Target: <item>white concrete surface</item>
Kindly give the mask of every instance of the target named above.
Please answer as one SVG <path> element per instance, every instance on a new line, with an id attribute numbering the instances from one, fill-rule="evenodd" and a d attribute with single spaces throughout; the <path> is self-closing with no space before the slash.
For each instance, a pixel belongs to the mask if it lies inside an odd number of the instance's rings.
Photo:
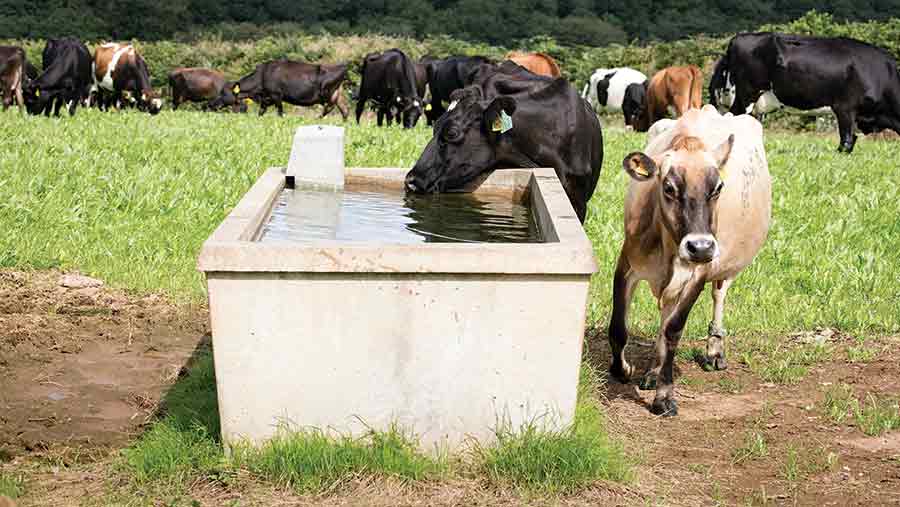
<path id="1" fill-rule="evenodd" d="M 383 429 L 394 423 L 418 436 L 423 448 L 458 448 L 471 438 L 490 443 L 498 423 L 517 427 L 531 420 L 556 428 L 570 423 L 574 414 L 590 275 L 595 271 L 592 248 L 552 169 L 496 171 L 477 192 L 502 192 L 530 199 L 546 244 L 435 244 L 399 245 L 327 241 L 310 245 L 278 245 L 253 241 L 284 184 L 284 173 L 275 168 L 264 174 L 203 247 L 198 264 L 207 277 L 223 441 L 260 442 L 273 435 L 281 423 L 297 429 L 313 427 L 358 435 L 369 427 Z M 405 169 L 348 169 L 347 185 L 402 187 Z"/>
<path id="2" fill-rule="evenodd" d="M 299 126 L 295 132 L 286 175 L 298 181 L 325 187 L 340 188 L 344 187 L 344 128 L 336 126 L 313 126 Z"/>

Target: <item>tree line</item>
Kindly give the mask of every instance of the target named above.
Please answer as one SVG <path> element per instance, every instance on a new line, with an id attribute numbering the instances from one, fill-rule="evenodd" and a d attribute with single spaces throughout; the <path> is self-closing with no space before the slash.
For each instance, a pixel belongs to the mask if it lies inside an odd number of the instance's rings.
<path id="1" fill-rule="evenodd" d="M 0 34 L 9 39 L 36 39 L 72 35 L 89 40 L 187 40 L 211 34 L 233 40 L 257 38 L 273 27 L 285 31 L 325 32 L 342 35 L 376 33 L 421 39 L 438 35 L 502 46 L 513 46 L 518 41 L 541 36 L 551 37 L 565 46 L 600 46 L 609 44 L 676 40 L 697 34 L 719 35 L 752 29 L 764 24 L 789 22 L 813 9 L 830 14 L 838 21 L 883 20 L 900 16 L 900 0 L 470 0 L 241 0 L 0 0 Z"/>

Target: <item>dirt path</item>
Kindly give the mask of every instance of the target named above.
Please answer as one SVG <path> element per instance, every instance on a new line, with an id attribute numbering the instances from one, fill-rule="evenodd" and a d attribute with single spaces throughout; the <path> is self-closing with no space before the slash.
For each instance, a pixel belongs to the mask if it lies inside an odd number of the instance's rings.
<path id="1" fill-rule="evenodd" d="M 382 481 L 358 483 L 327 497 L 298 497 L 246 478 L 236 489 L 202 482 L 195 484 L 183 505 L 223 505 L 236 501 L 241 505 L 547 505 L 900 505 L 900 430 L 878 437 L 867 437 L 850 422 L 834 425 L 821 412 L 827 387 L 845 382 L 859 395 L 898 396 L 900 389 L 900 339 L 886 339 L 883 353 L 866 364 L 851 364 L 844 359 L 847 339 L 839 336 L 829 345 L 836 351 L 829 360 L 815 365 L 798 384 L 786 386 L 765 383 L 733 357 L 726 372 L 707 373 L 688 360 L 678 360 L 679 417 L 670 420 L 651 416 L 646 408 L 654 393 L 638 391 L 634 385 L 609 384 L 598 394 L 606 399 L 613 429 L 627 441 L 631 452 L 639 461 L 637 482 L 631 485 L 602 484 L 569 498 L 541 499 L 493 489 L 476 478 L 458 478 L 435 484 L 404 486 Z M 18 273 L 0 271 L 0 470 L 28 469 L 28 489 L 21 505 L 97 505 L 97 499 L 110 492 L 110 450 L 124 447 L 151 416 L 164 390 L 176 377 L 207 332 L 205 310 L 177 307 L 157 297 L 136 298 L 101 287 L 63 288 L 59 272 Z M 603 372 L 609 363 L 605 334 L 590 332 L 586 360 Z M 651 347 L 632 346 L 628 352 L 640 372 L 650 361 Z M 745 452 L 756 441 L 759 453 Z"/>
<path id="2" fill-rule="evenodd" d="M 164 387 L 174 379 L 205 333 L 206 316 L 203 312 L 175 306 L 158 297 L 131 298 L 120 292 L 96 286 L 93 281 L 52 272 L 25 273 L 2 271 L 0 275 L 0 462 L 27 453 L 64 452 L 68 449 L 101 456 L 105 449 L 122 447 L 150 417 Z"/>

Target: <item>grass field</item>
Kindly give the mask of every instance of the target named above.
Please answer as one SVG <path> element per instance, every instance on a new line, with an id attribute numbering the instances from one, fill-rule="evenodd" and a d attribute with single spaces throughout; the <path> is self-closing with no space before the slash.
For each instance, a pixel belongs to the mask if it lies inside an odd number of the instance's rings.
<path id="1" fill-rule="evenodd" d="M 141 291 L 160 291 L 182 300 L 203 301 L 204 285 L 194 266 L 202 242 L 266 167 L 286 164 L 294 128 L 313 119 L 166 112 L 154 118 L 140 113 L 110 114 L 82 110 L 75 118 L 62 120 L 4 115 L 0 128 L 5 147 L 0 152 L 0 266 L 76 268 L 121 287 Z M 900 331 L 900 219 L 900 174 L 895 164 L 896 143 L 863 140 L 852 157 L 838 154 L 834 137 L 768 133 L 766 143 L 774 189 L 774 223 L 767 244 L 755 263 L 739 277 L 727 301 L 726 326 L 745 333 L 772 334 L 825 326 L 865 335 Z M 605 324 L 609 313 L 612 273 L 622 238 L 622 200 L 627 180 L 620 163 L 626 152 L 642 148 L 643 136 L 618 130 L 606 130 L 604 168 L 590 208 L 586 229 L 593 242 L 600 270 L 594 279 L 588 314 L 592 324 Z M 411 167 L 431 134 L 423 124 L 411 132 L 347 123 L 347 165 Z M 640 292 L 634 314 L 635 331 L 649 335 L 657 324 L 649 291 Z M 688 336 L 704 333 L 711 305 L 704 300 L 689 323 Z"/>
<path id="2" fill-rule="evenodd" d="M 4 114 L 0 129 L 0 263 L 1 267 L 75 269 L 137 294 L 161 292 L 182 303 L 204 303 L 204 283 L 194 264 L 201 244 L 264 169 L 287 163 L 294 128 L 302 124 L 323 123 L 309 117 L 285 117 L 166 111 L 155 117 L 135 112 L 108 114 L 82 110 L 75 118 L 50 119 Z M 729 343 L 731 354 L 760 380 L 784 385 L 799 382 L 813 366 L 833 359 L 835 348 L 783 343 L 787 333 L 832 328 L 856 338 L 847 351 L 848 361 L 866 363 L 877 354 L 869 343 L 900 332 L 900 177 L 896 164 L 897 142 L 860 140 L 852 157 L 836 153 L 836 137 L 767 132 L 766 147 L 773 180 L 773 225 L 766 247 L 729 292 L 724 325 L 742 339 Z M 634 477 L 620 442 L 607 430 L 596 367 L 584 365 L 577 425 L 559 435 L 525 431 L 503 435 L 501 447 L 476 449 L 467 465 L 429 460 L 412 452 L 401 433 L 373 434 L 369 441 L 324 442 L 317 433 L 290 436 L 259 452 L 240 452 L 227 464 L 218 437 L 214 374 L 210 354 L 202 352 L 190 375 L 166 395 L 167 414 L 121 455 L 132 488 L 119 489 L 116 494 L 145 496 L 165 490 L 180 491 L 199 475 L 227 483 L 242 471 L 299 491 L 320 491 L 367 470 L 414 481 L 457 474 L 482 476 L 490 483 L 554 493 L 571 492 L 596 479 L 627 481 Z M 605 162 L 585 228 L 594 245 L 599 271 L 593 278 L 588 310 L 589 328 L 604 330 L 609 318 L 612 274 L 622 239 L 622 199 L 628 181 L 620 166 L 625 153 L 643 148 L 644 136 L 612 128 L 604 132 Z M 347 165 L 411 167 L 431 133 L 423 124 L 409 132 L 347 123 Z M 900 426 L 897 415 L 875 400 L 854 401 L 847 391 L 834 391 L 826 404 L 830 420 L 851 417 L 873 434 Z M 679 358 L 688 362 L 705 334 L 712 307 L 705 296 L 691 314 Z M 631 330 L 647 338 L 656 332 L 658 313 L 648 290 L 642 288 L 634 303 Z M 766 443 L 761 434 L 750 432 L 745 451 L 736 450 L 737 464 L 760 454 Z M 21 489 L 12 476 L 1 476 L 0 492 Z M 796 464 L 785 464 L 786 476 L 797 476 Z M 742 386 L 721 384 L 725 392 L 740 392 Z M 334 116 L 324 122 L 341 124 Z"/>

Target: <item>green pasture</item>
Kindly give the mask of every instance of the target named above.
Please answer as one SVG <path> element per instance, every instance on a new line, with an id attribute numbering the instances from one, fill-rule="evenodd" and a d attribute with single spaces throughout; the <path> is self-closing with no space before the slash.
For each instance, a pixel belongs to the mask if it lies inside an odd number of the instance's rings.
<path id="1" fill-rule="evenodd" d="M 205 299 L 203 278 L 194 267 L 200 245 L 265 168 L 286 164 L 295 127 L 321 121 L 311 116 L 240 115 L 166 111 L 155 117 L 136 112 L 106 114 L 84 109 L 73 118 L 24 117 L 11 111 L 0 117 L 0 267 L 77 269 L 116 286 L 139 292 L 162 292 L 181 301 L 201 302 Z M 767 131 L 766 144 L 773 184 L 773 225 L 766 247 L 730 290 L 726 308 L 726 326 L 733 334 L 769 336 L 829 326 L 864 337 L 900 332 L 900 174 L 896 159 L 900 149 L 898 142 L 861 139 L 853 156 L 838 154 L 836 137 Z M 604 132 L 605 165 L 584 226 L 594 245 L 599 269 L 593 280 L 589 306 L 589 324 L 606 327 L 610 307 L 612 274 L 622 238 L 622 202 L 627 179 L 620 166 L 625 153 L 642 148 L 645 136 L 611 128 Z M 411 167 L 431 133 L 422 123 L 410 132 L 347 122 L 347 165 Z M 653 335 L 658 324 L 654 300 L 644 288 L 636 297 L 631 327 L 639 335 Z M 704 295 L 690 319 L 686 337 L 702 337 L 711 311 L 710 298 Z M 335 114 L 323 122 L 343 124 Z"/>

